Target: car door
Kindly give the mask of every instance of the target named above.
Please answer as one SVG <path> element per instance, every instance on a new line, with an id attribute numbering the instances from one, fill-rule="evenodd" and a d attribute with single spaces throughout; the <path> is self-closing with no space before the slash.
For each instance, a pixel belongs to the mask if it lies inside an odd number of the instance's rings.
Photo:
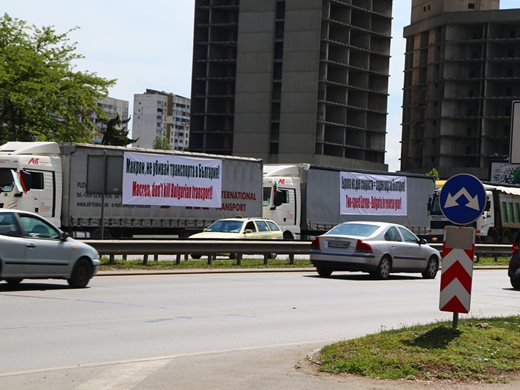
<path id="1" fill-rule="evenodd" d="M 411 270 L 409 271 L 424 269 L 426 266 L 426 261 L 424 248 L 420 245 L 418 237 L 414 235 L 411 231 L 404 227 L 399 226 L 398 228 L 402 236 L 407 248 L 407 255 L 405 260 L 403 264 L 405 270 Z"/>
<path id="2" fill-rule="evenodd" d="M 257 238 L 260 239 L 271 239 L 271 232 L 266 222 L 265 221 L 257 220 L 256 223 L 258 231 L 258 235 Z"/>
<path id="3" fill-rule="evenodd" d="M 389 252 L 392 257 L 392 269 L 397 270 L 406 267 L 407 258 L 409 254 L 408 244 L 404 242 L 396 226 L 390 226 L 384 235 L 384 238 L 387 243 Z"/>
<path id="4" fill-rule="evenodd" d="M 244 234 L 246 239 L 258 239 L 259 237 L 258 229 L 253 221 L 248 221 L 245 226 L 244 229 Z"/>
<path id="5" fill-rule="evenodd" d="M 26 246 L 27 244 L 21 234 L 21 231 L 14 213 L 7 212 L 0 214 L 0 247 L 1 275 L 3 278 L 14 277 L 23 277 L 24 273 Z"/>
<path id="6" fill-rule="evenodd" d="M 26 277 L 67 277 L 70 271 L 69 266 L 71 260 L 72 248 L 70 242 L 60 240 L 60 231 L 45 220 L 30 214 L 20 214 L 19 217 L 23 236 L 27 244 L 25 260 L 25 273 Z"/>

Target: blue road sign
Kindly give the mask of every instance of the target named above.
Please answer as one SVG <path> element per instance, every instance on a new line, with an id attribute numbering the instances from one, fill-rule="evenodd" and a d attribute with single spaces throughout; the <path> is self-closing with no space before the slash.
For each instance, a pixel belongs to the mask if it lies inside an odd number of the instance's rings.
<path id="1" fill-rule="evenodd" d="M 477 177 L 467 174 L 458 174 L 447 180 L 441 190 L 440 197 L 440 205 L 442 213 L 454 224 L 463 225 L 468 224 L 478 219 L 483 212 L 486 205 L 486 193 L 483 185 Z"/>

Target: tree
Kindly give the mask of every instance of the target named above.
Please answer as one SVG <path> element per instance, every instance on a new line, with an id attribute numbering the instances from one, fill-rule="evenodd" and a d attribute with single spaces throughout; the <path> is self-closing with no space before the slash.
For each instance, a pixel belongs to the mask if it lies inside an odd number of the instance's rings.
<path id="1" fill-rule="evenodd" d="M 433 177 L 435 180 L 439 180 L 440 178 L 438 170 L 436 168 L 432 168 L 426 175 Z"/>
<path id="2" fill-rule="evenodd" d="M 71 62 L 84 57 L 76 53 L 76 43 L 70 44 L 68 35 L 73 29 L 61 34 L 56 33 L 53 27 L 42 27 L 30 26 L 24 21 L 5 14 L 0 19 L 0 143 L 7 141 L 36 141 L 90 142 L 95 126 L 90 117 L 93 111 L 100 118 L 106 118 L 106 114 L 96 103 L 108 95 L 108 88 L 115 84 L 115 80 L 107 80 L 98 76 L 94 73 L 76 71 Z"/>
<path id="3" fill-rule="evenodd" d="M 171 150 L 172 148 L 170 142 L 165 137 L 157 136 L 154 141 L 153 148 L 156 149 L 167 150 Z"/>
<path id="4" fill-rule="evenodd" d="M 128 138 L 129 131 L 126 130 L 126 125 L 130 120 L 130 118 L 123 120 L 120 119 L 119 114 L 116 114 L 116 117 L 103 122 L 106 124 L 106 129 L 102 131 L 103 135 L 102 144 L 106 145 L 125 146 L 131 143 L 135 143 L 139 139 L 132 139 Z"/>

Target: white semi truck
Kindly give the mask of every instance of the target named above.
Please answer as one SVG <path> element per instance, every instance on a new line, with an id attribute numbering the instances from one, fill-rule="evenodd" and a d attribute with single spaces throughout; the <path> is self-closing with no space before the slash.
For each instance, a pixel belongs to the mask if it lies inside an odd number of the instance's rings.
<path id="1" fill-rule="evenodd" d="M 76 237 L 133 237 L 137 235 L 168 235 L 182 237 L 201 230 L 217 219 L 236 216 L 257 217 L 262 214 L 262 161 L 257 159 L 184 152 L 71 143 L 63 144 L 52 142 L 9 142 L 0 146 L 0 207 L 33 211 L 45 217 Z"/>
<path id="2" fill-rule="evenodd" d="M 435 189 L 434 180 L 431 176 L 406 173 L 392 173 L 373 171 L 360 171 L 307 164 L 264 164 L 263 191 L 263 217 L 273 219 L 282 227 L 285 239 L 307 239 L 324 232 L 342 222 L 352 220 L 375 220 L 399 223 L 408 227 L 422 237 L 429 227 L 428 201 Z"/>
<path id="3" fill-rule="evenodd" d="M 486 205 L 482 214 L 478 219 L 469 225 L 475 228 L 476 241 L 483 243 L 511 243 L 515 236 L 515 232 L 520 228 L 520 187 L 511 185 L 492 183 L 483 183 L 486 194 Z M 427 233 L 427 240 L 434 242 L 443 242 L 444 227 L 452 224 L 442 212 L 439 201 L 442 188 L 445 181 L 441 181 L 438 185 L 430 200 L 428 208 L 430 221 L 430 227 Z"/>

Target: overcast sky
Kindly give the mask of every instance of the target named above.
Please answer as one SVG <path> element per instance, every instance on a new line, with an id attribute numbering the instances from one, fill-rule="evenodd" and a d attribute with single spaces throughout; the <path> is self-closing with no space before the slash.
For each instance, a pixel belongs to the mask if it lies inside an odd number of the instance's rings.
<path id="1" fill-rule="evenodd" d="M 108 79 L 117 79 L 117 85 L 110 90 L 110 96 L 129 101 L 132 116 L 133 94 L 144 92 L 147 88 L 161 90 L 190 98 L 194 0 L 149 0 L 145 1 L 125 0 L 93 0 L 85 1 L 63 0 L 0 0 L 0 12 L 26 21 L 37 26 L 54 26 L 57 32 L 62 33 L 77 26 L 79 30 L 72 32 L 69 38 L 77 43 L 77 52 L 86 57 L 77 63 L 78 70 L 88 70 Z M 405 45 L 402 36 L 403 27 L 409 23 L 410 18 L 411 0 L 393 0 L 393 12 L 390 75 L 386 148 L 386 161 L 390 171 L 400 170 L 401 113 L 404 53 Z M 520 7 L 520 0 L 501 0 L 501 9 Z"/>

